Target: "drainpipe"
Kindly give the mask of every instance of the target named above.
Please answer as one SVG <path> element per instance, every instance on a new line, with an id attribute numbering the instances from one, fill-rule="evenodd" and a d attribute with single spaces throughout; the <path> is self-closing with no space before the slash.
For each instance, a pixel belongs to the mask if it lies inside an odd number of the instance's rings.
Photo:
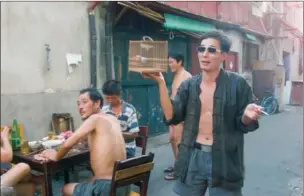
<path id="1" fill-rule="evenodd" d="M 96 44 L 96 38 L 95 17 L 93 11 L 96 7 L 96 6 L 100 5 L 104 8 L 106 8 L 105 22 L 104 31 L 105 31 L 104 50 L 103 52 L 106 65 L 106 78 L 107 80 L 116 78 L 115 77 L 114 70 L 113 48 L 112 33 L 113 30 L 112 23 L 114 15 L 112 14 L 115 12 L 115 8 L 116 2 L 108 1 L 103 2 L 95 1 L 89 8 L 90 13 L 89 18 L 90 22 L 90 26 L 91 48 L 91 85 L 97 86 L 96 85 Z"/>
<path id="2" fill-rule="evenodd" d="M 113 13 L 115 8 L 116 2 L 109 1 L 107 5 L 107 10 L 105 18 L 105 49 L 104 53 L 106 65 L 106 74 L 107 80 L 116 78 L 115 77 L 114 70 L 114 65 L 113 52 L 114 54 L 113 47 L 113 42 L 112 38 L 113 34 L 113 28 L 112 24 L 113 18 Z"/>
<path id="3" fill-rule="evenodd" d="M 97 86 L 97 59 L 96 55 L 97 51 L 97 38 L 96 31 L 95 16 L 94 11 L 90 11 L 89 14 L 89 25 L 90 43 L 90 86 L 94 88 L 98 87 Z"/>

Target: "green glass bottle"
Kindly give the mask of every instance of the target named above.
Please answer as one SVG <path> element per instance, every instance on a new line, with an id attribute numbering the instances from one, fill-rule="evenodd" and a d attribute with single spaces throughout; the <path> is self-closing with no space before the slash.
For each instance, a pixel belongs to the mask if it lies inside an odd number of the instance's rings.
<path id="1" fill-rule="evenodd" d="M 11 139 L 12 149 L 15 151 L 20 149 L 20 134 L 18 124 L 16 119 L 14 119 L 13 122 L 12 130 L 11 135 Z"/>

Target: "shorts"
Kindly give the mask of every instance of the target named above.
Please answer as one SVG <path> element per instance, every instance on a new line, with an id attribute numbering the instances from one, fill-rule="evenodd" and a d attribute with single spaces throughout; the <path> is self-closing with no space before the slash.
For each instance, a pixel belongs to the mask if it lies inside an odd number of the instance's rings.
<path id="1" fill-rule="evenodd" d="M 6 173 L 2 173 L 0 177 L 0 182 L 1 180 L 0 184 L 1 182 L 1 189 L 3 186 L 2 181 L 3 183 L 3 177 L 4 179 L 7 174 Z M 2 172 L 3 172 L 3 171 L 2 170 Z"/>
<path id="2" fill-rule="evenodd" d="M 1 185 L 1 190 L 0 190 L 1 192 L 1 196 L 16 196 L 16 193 L 13 187 L 2 187 Z"/>
<path id="3" fill-rule="evenodd" d="M 108 196 L 110 195 L 111 185 L 112 180 L 99 179 L 91 182 L 87 182 L 81 183 L 76 185 L 74 190 L 73 192 L 73 196 Z M 128 186 L 126 187 L 124 187 L 118 188 L 116 196 L 126 196 L 128 195 L 130 191 L 130 187 Z"/>
<path id="4" fill-rule="evenodd" d="M 6 174 L 5 173 L 1 175 L 0 178 L 1 182 L 1 186 L 0 193 L 1 191 L 1 196 L 14 196 L 16 195 L 15 190 L 13 187 L 8 187 L 3 185 L 2 182 L 3 182 L 2 178 L 4 178 Z"/>
<path id="5" fill-rule="evenodd" d="M 209 196 L 242 196 L 242 192 L 241 189 L 233 190 L 227 190 L 221 187 L 211 187 L 212 177 L 212 165 L 211 146 L 199 144 L 202 149 L 195 148 L 193 152 L 190 160 L 189 167 L 185 181 L 186 182 L 177 181 L 173 189 L 175 193 L 181 196 L 189 196 L 187 195 L 195 196 L 199 196 L 204 195 L 209 188 Z"/>

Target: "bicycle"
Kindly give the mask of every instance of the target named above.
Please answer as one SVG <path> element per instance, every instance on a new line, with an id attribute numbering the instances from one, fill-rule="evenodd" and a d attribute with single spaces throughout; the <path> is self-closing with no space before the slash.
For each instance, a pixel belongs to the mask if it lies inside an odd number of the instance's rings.
<path id="1" fill-rule="evenodd" d="M 276 113 L 278 111 L 279 107 L 279 103 L 277 99 L 273 96 L 271 92 L 265 91 L 264 94 L 263 99 L 260 101 L 253 93 L 253 101 L 258 105 L 259 105 L 264 108 L 264 112 L 265 112 L 270 115 L 272 115 Z"/>

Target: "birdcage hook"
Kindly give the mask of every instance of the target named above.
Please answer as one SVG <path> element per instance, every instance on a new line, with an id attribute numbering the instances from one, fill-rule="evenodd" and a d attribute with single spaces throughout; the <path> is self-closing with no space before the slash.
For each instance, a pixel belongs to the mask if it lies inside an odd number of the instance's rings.
<path id="1" fill-rule="evenodd" d="M 172 40 L 174 39 L 174 34 L 171 30 L 169 33 L 169 39 Z"/>

